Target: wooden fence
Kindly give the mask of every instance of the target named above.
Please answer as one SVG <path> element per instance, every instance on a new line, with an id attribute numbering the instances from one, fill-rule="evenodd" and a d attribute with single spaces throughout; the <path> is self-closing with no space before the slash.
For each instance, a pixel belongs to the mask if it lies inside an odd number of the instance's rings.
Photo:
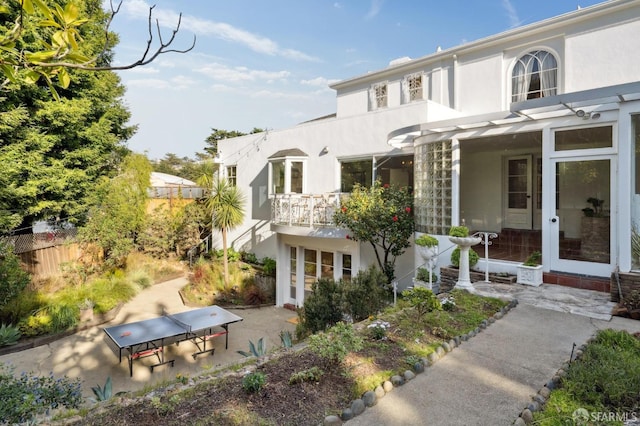
<path id="1" fill-rule="evenodd" d="M 74 243 L 69 243 L 61 245 L 55 246 L 24 252 L 18 254 L 24 266 L 25 270 L 32 274 L 33 278 L 45 278 L 61 273 L 61 264 L 78 260 L 81 254 L 81 250 L 78 244 Z"/>

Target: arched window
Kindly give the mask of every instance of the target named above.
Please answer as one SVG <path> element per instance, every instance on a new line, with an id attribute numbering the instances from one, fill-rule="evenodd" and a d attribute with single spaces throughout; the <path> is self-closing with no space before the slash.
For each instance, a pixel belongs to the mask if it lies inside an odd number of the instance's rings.
<path id="1" fill-rule="evenodd" d="M 528 53 L 518 59 L 513 69 L 512 78 L 512 102 L 516 102 L 543 97 L 556 95 L 557 91 L 557 62 L 555 57 L 549 52 L 541 50 L 537 50 Z"/>

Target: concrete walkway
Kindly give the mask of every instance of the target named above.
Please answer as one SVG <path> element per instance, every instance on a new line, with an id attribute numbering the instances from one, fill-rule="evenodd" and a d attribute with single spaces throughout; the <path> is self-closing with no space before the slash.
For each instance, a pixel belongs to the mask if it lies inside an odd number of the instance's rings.
<path id="1" fill-rule="evenodd" d="M 595 318 L 600 313 L 583 310 L 578 314 L 567 313 L 573 309 L 580 310 L 569 302 L 578 303 L 582 297 L 601 297 L 602 293 L 550 287 L 548 295 L 557 292 L 561 305 L 548 305 L 553 298 L 535 299 L 542 289 L 518 285 L 510 290 L 520 292 L 523 300 L 502 319 L 495 322 L 479 334 L 455 349 L 410 382 L 393 390 L 361 415 L 347 422 L 349 426 L 396 425 L 480 425 L 511 425 L 538 391 L 551 379 L 564 362 L 569 361 L 574 343 L 579 347 L 598 330 L 607 328 L 624 329 L 634 332 L 640 331 L 640 321 L 608 316 L 609 320 Z"/>
<path id="2" fill-rule="evenodd" d="M 263 336 L 268 349 L 280 346 L 279 332 L 286 329 L 294 333 L 295 325 L 287 320 L 297 317 L 296 313 L 282 308 L 269 307 L 253 309 L 227 309 L 243 318 L 243 321 L 229 325 L 229 349 L 224 349 L 224 336 L 215 338 L 213 342 L 216 349 L 214 355 L 201 355 L 195 361 L 191 356 L 195 347 L 191 342 L 183 342 L 179 346 L 173 345 L 166 348 L 166 359 L 176 359 L 174 368 L 167 365 L 155 369 L 152 374 L 147 366 L 154 363 L 157 358 L 151 357 L 133 362 L 133 377 L 129 377 L 128 364 L 126 358 L 119 364 L 118 358 L 106 344 L 104 327 L 158 317 L 164 312 L 175 313 L 193 309 L 183 305 L 178 292 L 188 282 L 184 277 L 150 286 L 121 308 L 117 316 L 110 322 L 87 329 L 42 346 L 1 356 L 0 362 L 14 365 L 17 374 L 23 371 L 47 376 L 51 371 L 57 377 L 66 375 L 72 378 L 80 377 L 83 382 L 83 397 L 94 397 L 90 387 L 104 384 L 109 375 L 112 379 L 114 392 L 139 390 L 166 381 L 175 379 L 177 374 L 193 376 L 207 370 L 215 369 L 243 361 L 244 357 L 235 351 L 240 350 L 249 351 L 249 340 L 255 343 Z"/>

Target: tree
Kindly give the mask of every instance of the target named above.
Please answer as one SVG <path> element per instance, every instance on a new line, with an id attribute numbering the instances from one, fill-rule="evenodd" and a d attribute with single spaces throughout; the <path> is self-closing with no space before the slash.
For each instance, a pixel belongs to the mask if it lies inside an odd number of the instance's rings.
<path id="1" fill-rule="evenodd" d="M 110 179 L 106 177 L 101 178 L 94 192 L 87 224 L 79 229 L 78 240 L 88 246 L 94 246 L 99 248 L 106 265 L 110 267 L 123 266 L 126 257 L 135 246 L 137 236 L 142 230 L 145 224 L 147 193 L 150 183 L 151 166 L 146 157 L 140 154 L 129 154 L 124 160 L 121 171 L 118 175 Z"/>
<path id="2" fill-rule="evenodd" d="M 395 261 L 410 245 L 410 238 L 414 231 L 414 219 L 412 214 L 413 196 L 405 189 L 381 185 L 380 181 L 376 181 L 371 188 L 366 188 L 356 183 L 350 196 L 343 198 L 341 209 L 336 212 L 333 219 L 336 225 L 349 229 L 351 233 L 346 238 L 370 243 L 375 253 L 378 265 L 385 274 L 390 284 L 394 278 Z"/>
<path id="3" fill-rule="evenodd" d="M 170 47 L 179 31 L 181 23 L 181 13 L 176 27 L 166 42 L 163 39 L 158 20 L 156 20 L 156 29 L 159 45 L 153 50 L 154 36 L 152 29 L 152 14 L 154 6 L 149 8 L 147 45 L 140 59 L 130 64 L 119 66 L 112 66 L 109 62 L 111 54 L 110 50 L 117 41 L 117 37 L 109 31 L 110 24 L 119 11 L 122 1 L 115 7 L 111 1 L 111 11 L 107 20 L 101 20 L 102 48 L 98 51 L 86 51 L 83 35 L 85 27 L 95 19 L 90 12 L 96 12 L 91 1 L 78 3 L 73 1 L 55 0 L 52 5 L 44 0 L 14 0 L 0 6 L 0 13 L 8 17 L 5 22 L 14 24 L 8 27 L 3 26 L 0 38 L 0 71 L 6 79 L 0 87 L 17 82 L 35 83 L 43 78 L 57 99 L 57 93 L 53 86 L 53 79 L 57 78 L 60 87 L 67 88 L 73 78 L 67 71 L 73 69 L 89 71 L 105 71 L 124 70 L 149 64 L 162 54 L 171 52 L 186 53 L 195 47 L 195 35 L 191 47 L 181 50 L 175 50 Z M 23 44 L 33 26 L 40 28 L 39 36 L 30 48 L 25 48 Z M 101 11 L 101 3 L 97 3 Z"/>
<path id="4" fill-rule="evenodd" d="M 224 273 L 225 285 L 228 285 L 228 258 L 227 231 L 238 226 L 243 222 L 244 216 L 244 208 L 245 200 L 243 195 L 238 187 L 230 184 L 226 179 L 216 179 L 212 181 L 206 176 L 200 180 L 200 185 L 204 187 L 209 187 L 208 183 L 211 182 L 211 192 L 206 200 L 206 204 L 212 213 L 212 228 L 218 229 L 222 232 Z"/>
<path id="5" fill-rule="evenodd" d="M 59 101 L 54 101 L 46 85 L 42 82 L 28 83 L 20 80 L 6 86 L 4 95 L 0 100 L 0 148 L 0 214 L 0 233 L 22 225 L 27 227 L 36 219 L 73 217 L 73 221 L 81 223 L 86 215 L 88 197 L 99 177 L 113 175 L 128 150 L 123 143 L 134 134 L 135 127 L 125 125 L 131 115 L 122 103 L 124 88 L 114 72 L 92 73 L 68 70 L 73 79 L 67 88 L 59 90 Z M 82 10 L 93 18 L 80 28 L 86 52 L 99 52 L 102 48 L 102 22 L 107 19 L 99 0 L 84 0 Z M 41 29 L 30 23 L 24 25 L 21 48 L 25 50 L 37 49 Z"/>

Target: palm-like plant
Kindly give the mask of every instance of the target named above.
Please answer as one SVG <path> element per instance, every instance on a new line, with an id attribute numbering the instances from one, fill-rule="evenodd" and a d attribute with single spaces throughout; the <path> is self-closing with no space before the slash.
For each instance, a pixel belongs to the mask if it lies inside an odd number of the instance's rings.
<path id="1" fill-rule="evenodd" d="M 245 198 L 239 188 L 231 184 L 226 179 L 214 179 L 211 186 L 211 192 L 206 201 L 206 207 L 212 211 L 212 227 L 220 230 L 222 235 L 224 272 L 225 286 L 228 286 L 228 272 L 227 231 L 240 225 L 244 219 L 244 210 Z"/>

